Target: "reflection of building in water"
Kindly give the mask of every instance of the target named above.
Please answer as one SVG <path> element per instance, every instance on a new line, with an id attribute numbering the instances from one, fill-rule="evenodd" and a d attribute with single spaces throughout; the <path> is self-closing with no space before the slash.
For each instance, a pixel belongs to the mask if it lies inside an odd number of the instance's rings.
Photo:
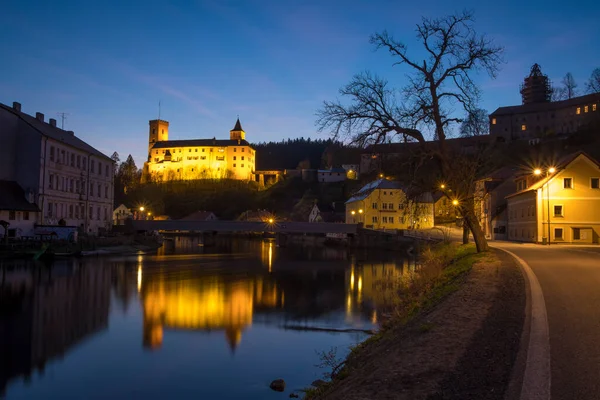
<path id="1" fill-rule="evenodd" d="M 156 348 L 162 344 L 164 328 L 195 330 L 223 330 L 232 351 L 240 343 L 243 331 L 252 324 L 253 310 L 255 306 L 276 307 L 283 298 L 283 293 L 279 293 L 274 285 L 264 281 L 262 278 L 233 280 L 217 276 L 195 277 L 183 280 L 167 280 L 164 275 L 154 276 L 148 274 L 143 276 L 141 286 L 144 315 L 143 342 L 145 347 Z"/>
<path id="2" fill-rule="evenodd" d="M 24 376 L 27 380 L 35 368 L 43 372 L 46 361 L 63 355 L 71 348 L 87 336 L 107 326 L 110 300 L 110 270 L 102 265 L 96 265 L 80 268 L 70 262 L 68 265 L 58 265 L 51 269 L 42 269 L 8 272 L 0 284 L 0 364 L 0 395 L 4 390 L 7 382 L 17 376 Z M 72 272 L 63 273 L 65 266 Z"/>
<path id="3" fill-rule="evenodd" d="M 346 300 L 346 310 L 347 318 L 349 318 L 363 305 L 368 305 L 363 311 L 371 312 L 373 322 L 377 321 L 376 310 L 380 310 L 392 305 L 396 297 L 399 286 L 405 278 L 409 277 L 414 273 L 416 266 L 414 262 L 406 260 L 399 262 L 368 264 L 357 265 L 353 262 L 350 269 L 346 273 L 346 285 L 347 289 Z"/>

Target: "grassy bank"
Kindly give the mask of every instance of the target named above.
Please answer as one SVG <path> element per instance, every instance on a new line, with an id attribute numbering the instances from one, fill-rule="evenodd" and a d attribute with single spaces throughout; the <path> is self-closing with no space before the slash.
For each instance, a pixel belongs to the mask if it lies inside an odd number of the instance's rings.
<path id="1" fill-rule="evenodd" d="M 422 259 L 421 266 L 416 273 L 398 283 L 397 295 L 388 318 L 383 324 L 379 332 L 353 348 L 345 361 L 333 367 L 332 376 L 332 381 L 317 388 L 311 388 L 306 391 L 305 398 L 310 399 L 320 398 L 346 379 L 357 369 L 363 366 L 368 357 L 376 357 L 381 350 L 377 344 L 382 340 L 401 340 L 402 336 L 401 331 L 404 327 L 413 323 L 418 325 L 417 331 L 426 332 L 433 328 L 430 323 L 419 318 L 440 303 L 449 295 L 457 291 L 465 280 L 474 264 L 480 261 L 492 261 L 493 256 L 488 253 L 477 254 L 474 245 L 441 244 L 422 249 Z"/>

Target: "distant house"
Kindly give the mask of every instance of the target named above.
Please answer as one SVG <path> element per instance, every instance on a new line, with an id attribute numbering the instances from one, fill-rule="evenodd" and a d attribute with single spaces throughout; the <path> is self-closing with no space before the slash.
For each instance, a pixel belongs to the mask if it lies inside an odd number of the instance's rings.
<path id="1" fill-rule="evenodd" d="M 0 237 L 4 238 L 5 233 L 10 238 L 18 238 L 24 236 L 34 236 L 34 226 L 38 217 L 39 209 L 37 205 L 31 201 L 34 199 L 28 199 L 24 191 L 17 182 L 13 181 L 0 180 L 0 225 Z"/>
<path id="2" fill-rule="evenodd" d="M 213 221 L 218 220 L 218 219 L 214 213 L 209 211 L 197 211 L 185 217 L 181 218 L 181 220 L 206 221 Z"/>
<path id="3" fill-rule="evenodd" d="M 432 194 L 434 202 L 434 216 L 436 224 L 440 224 L 452 222 L 456 222 L 456 207 L 452 205 L 452 201 L 441 191 L 437 191 Z"/>
<path id="4" fill-rule="evenodd" d="M 516 173 L 514 168 L 504 167 L 489 174 L 476 182 L 475 188 L 476 192 L 475 210 L 479 218 L 484 233 L 488 239 L 503 240 L 507 239 L 507 229 L 508 223 L 506 211 L 506 197 L 516 191 L 515 177 Z"/>
<path id="5" fill-rule="evenodd" d="M 508 230 L 508 240 L 541 243 L 547 242 L 556 243 L 571 243 L 598 244 L 600 235 L 600 163 L 583 152 L 578 152 L 563 158 L 557 165 L 547 166 L 536 175 L 533 171 L 529 174 L 518 176 L 516 180 L 517 192 L 507 197 Z"/>
<path id="6" fill-rule="evenodd" d="M 434 204 L 433 197 L 430 192 L 420 193 L 414 193 L 399 182 L 383 179 L 379 179 L 364 186 L 346 202 L 346 223 L 362 223 L 366 228 L 377 229 L 417 229 L 432 228 L 434 224 Z"/>
<path id="7" fill-rule="evenodd" d="M 318 182 L 323 183 L 340 182 L 346 180 L 346 170 L 343 168 L 334 168 L 327 170 L 318 170 L 317 177 L 318 175 Z"/>
<path id="8" fill-rule="evenodd" d="M 311 210 L 308 218 L 308 222 L 320 222 L 341 223 L 345 222 L 345 219 L 343 207 L 339 207 L 336 203 L 329 204 L 321 203 L 315 203 Z"/>
<path id="9" fill-rule="evenodd" d="M 268 222 L 271 220 L 275 220 L 275 215 L 270 212 L 266 210 L 249 210 L 242 213 L 236 220 L 242 221 L 261 222 Z"/>
<path id="10" fill-rule="evenodd" d="M 133 218 L 133 214 L 129 208 L 127 208 L 124 204 L 120 204 L 117 208 L 113 210 L 113 225 L 123 225 L 125 224 L 125 220 L 132 218 Z"/>

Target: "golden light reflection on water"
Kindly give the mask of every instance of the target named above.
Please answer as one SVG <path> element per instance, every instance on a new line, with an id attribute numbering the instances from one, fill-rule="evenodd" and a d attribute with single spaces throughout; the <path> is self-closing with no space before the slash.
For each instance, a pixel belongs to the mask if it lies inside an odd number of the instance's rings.
<path id="1" fill-rule="evenodd" d="M 283 292 L 273 283 L 265 281 L 262 277 L 236 279 L 232 280 L 219 276 L 199 276 L 187 277 L 183 280 L 169 279 L 162 272 L 154 276 L 146 275 L 142 292 L 142 301 L 144 312 L 144 346 L 151 348 L 161 347 L 165 329 L 204 330 L 223 330 L 230 347 L 234 350 L 241 341 L 243 331 L 252 325 L 253 312 L 256 306 L 274 308 L 283 306 Z"/>

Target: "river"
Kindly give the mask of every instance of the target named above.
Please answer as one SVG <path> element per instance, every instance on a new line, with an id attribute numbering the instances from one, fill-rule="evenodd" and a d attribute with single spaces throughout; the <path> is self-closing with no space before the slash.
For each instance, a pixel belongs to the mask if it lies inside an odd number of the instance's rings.
<path id="1" fill-rule="evenodd" d="M 313 380 L 322 378 L 327 369 L 316 366 L 322 362 L 318 353 L 335 348 L 338 359 L 343 359 L 350 347 L 369 337 L 364 331 L 376 329 L 383 312 L 396 295 L 395 285 L 416 267 L 403 253 L 375 251 L 354 252 L 337 248 L 278 248 L 273 241 L 228 240 L 210 248 L 202 248 L 193 237 L 175 237 L 154 253 L 102 258 L 58 259 L 46 264 L 29 261 L 0 261 L 0 396 L 9 399 L 64 399 L 68 398 L 107 399 L 157 398 L 166 399 L 254 399 L 287 398 L 289 393 L 309 386 Z M 268 384 L 277 377 L 286 380 L 285 394 L 272 391 Z"/>

